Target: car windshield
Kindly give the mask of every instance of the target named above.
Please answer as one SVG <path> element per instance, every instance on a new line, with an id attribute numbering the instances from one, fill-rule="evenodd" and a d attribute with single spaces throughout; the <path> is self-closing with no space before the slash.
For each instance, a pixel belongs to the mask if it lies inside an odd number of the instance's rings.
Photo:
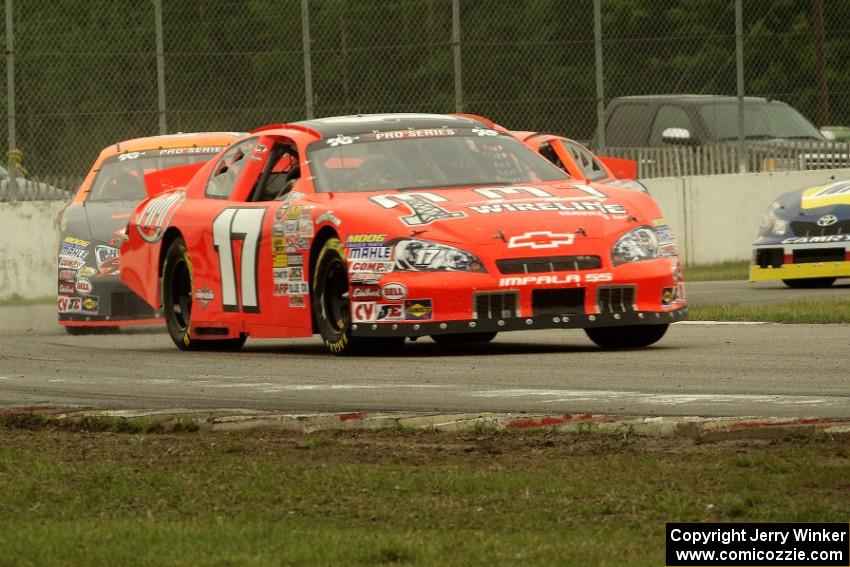
<path id="1" fill-rule="evenodd" d="M 117 155 L 105 161 L 96 175 L 87 199 L 89 201 L 132 200 L 140 201 L 146 197 L 144 175 L 161 170 L 210 160 L 222 148 L 211 146 L 202 148 L 173 148 L 131 152 Z"/>
<path id="2" fill-rule="evenodd" d="M 811 139 L 822 140 L 823 136 L 809 121 L 793 108 L 784 103 L 775 102 L 744 102 L 744 124 L 745 136 L 750 139 L 772 139 L 776 138 L 795 139 Z M 737 139 L 737 102 L 700 105 L 699 110 L 707 128 L 711 138 L 719 141 Z"/>
<path id="3" fill-rule="evenodd" d="M 308 157 L 317 192 L 349 192 L 457 187 L 498 184 L 502 185 L 568 179 L 566 173 L 539 156 L 515 139 L 492 130 L 481 128 L 468 129 L 440 128 L 363 134 L 356 136 L 340 136 L 312 143 L 308 150 Z"/>

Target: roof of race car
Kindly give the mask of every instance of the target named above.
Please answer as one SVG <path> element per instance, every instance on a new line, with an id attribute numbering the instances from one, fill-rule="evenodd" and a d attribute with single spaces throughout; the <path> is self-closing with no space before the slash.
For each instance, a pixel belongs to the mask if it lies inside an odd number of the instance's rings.
<path id="1" fill-rule="evenodd" d="M 124 152 L 164 148 L 198 146 L 215 146 L 228 145 L 237 138 L 245 134 L 240 132 L 198 132 L 196 133 L 181 133 L 138 138 L 122 141 L 104 148 L 101 155 L 108 156 Z"/>
<path id="2" fill-rule="evenodd" d="M 385 114 L 366 114 L 323 118 L 306 120 L 292 123 L 294 125 L 312 129 L 324 138 L 341 135 L 345 136 L 376 131 L 394 131 L 402 129 L 417 129 L 459 127 L 489 127 L 486 123 L 468 116 L 435 114 L 393 113 Z"/>

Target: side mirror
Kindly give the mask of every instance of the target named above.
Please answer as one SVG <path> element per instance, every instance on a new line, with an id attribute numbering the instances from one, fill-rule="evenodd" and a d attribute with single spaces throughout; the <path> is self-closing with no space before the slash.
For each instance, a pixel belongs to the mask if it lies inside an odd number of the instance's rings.
<path id="1" fill-rule="evenodd" d="M 821 129 L 820 132 L 821 134 L 826 140 L 831 141 L 835 141 L 837 138 L 836 133 L 831 130 Z"/>
<path id="2" fill-rule="evenodd" d="M 679 128 L 671 127 L 662 131 L 662 142 L 669 144 L 687 145 L 695 143 L 689 130 L 685 128 Z"/>

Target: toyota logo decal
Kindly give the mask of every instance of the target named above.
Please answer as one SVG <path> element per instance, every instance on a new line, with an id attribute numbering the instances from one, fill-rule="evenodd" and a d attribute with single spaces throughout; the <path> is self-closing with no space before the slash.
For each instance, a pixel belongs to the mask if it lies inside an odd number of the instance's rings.
<path id="1" fill-rule="evenodd" d="M 837 216 L 830 214 L 827 215 L 824 215 L 817 220 L 817 225 L 821 227 L 827 227 L 832 225 L 838 222 Z"/>

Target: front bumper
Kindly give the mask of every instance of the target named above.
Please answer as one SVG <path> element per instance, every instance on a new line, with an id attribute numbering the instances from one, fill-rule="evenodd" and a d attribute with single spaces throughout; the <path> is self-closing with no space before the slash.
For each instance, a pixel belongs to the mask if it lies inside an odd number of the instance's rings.
<path id="1" fill-rule="evenodd" d="M 850 245 L 841 241 L 835 242 L 800 243 L 788 242 L 754 246 L 753 256 L 749 270 L 749 278 L 750 282 L 795 279 L 832 278 L 850 277 Z"/>
<path id="2" fill-rule="evenodd" d="M 357 323 L 352 325 L 353 336 L 372 337 L 388 337 L 397 336 L 414 337 L 444 334 L 497 332 L 523 330 L 561 329 L 666 324 L 687 320 L 687 307 L 681 307 L 671 311 L 608 313 L 592 315 L 568 315 L 560 316 L 516 317 L 493 320 L 472 320 L 416 323 L 408 321 L 393 323 Z"/>
<path id="3" fill-rule="evenodd" d="M 434 273 L 394 272 L 387 274 L 370 290 L 353 283 L 351 293 L 352 333 L 356 336 L 423 336 L 427 335 L 563 328 L 577 328 L 664 324 L 684 320 L 687 314 L 683 283 L 679 276 L 677 259 L 665 258 L 615 267 L 569 272 L 532 273 L 507 275 L 502 273 Z"/>
<path id="4" fill-rule="evenodd" d="M 92 281 L 92 291 L 86 295 L 68 294 L 60 294 L 57 303 L 59 324 L 66 326 L 116 326 L 158 324 L 162 323 L 161 314 L 152 308 L 122 283 L 118 277 L 110 275 Z"/>

